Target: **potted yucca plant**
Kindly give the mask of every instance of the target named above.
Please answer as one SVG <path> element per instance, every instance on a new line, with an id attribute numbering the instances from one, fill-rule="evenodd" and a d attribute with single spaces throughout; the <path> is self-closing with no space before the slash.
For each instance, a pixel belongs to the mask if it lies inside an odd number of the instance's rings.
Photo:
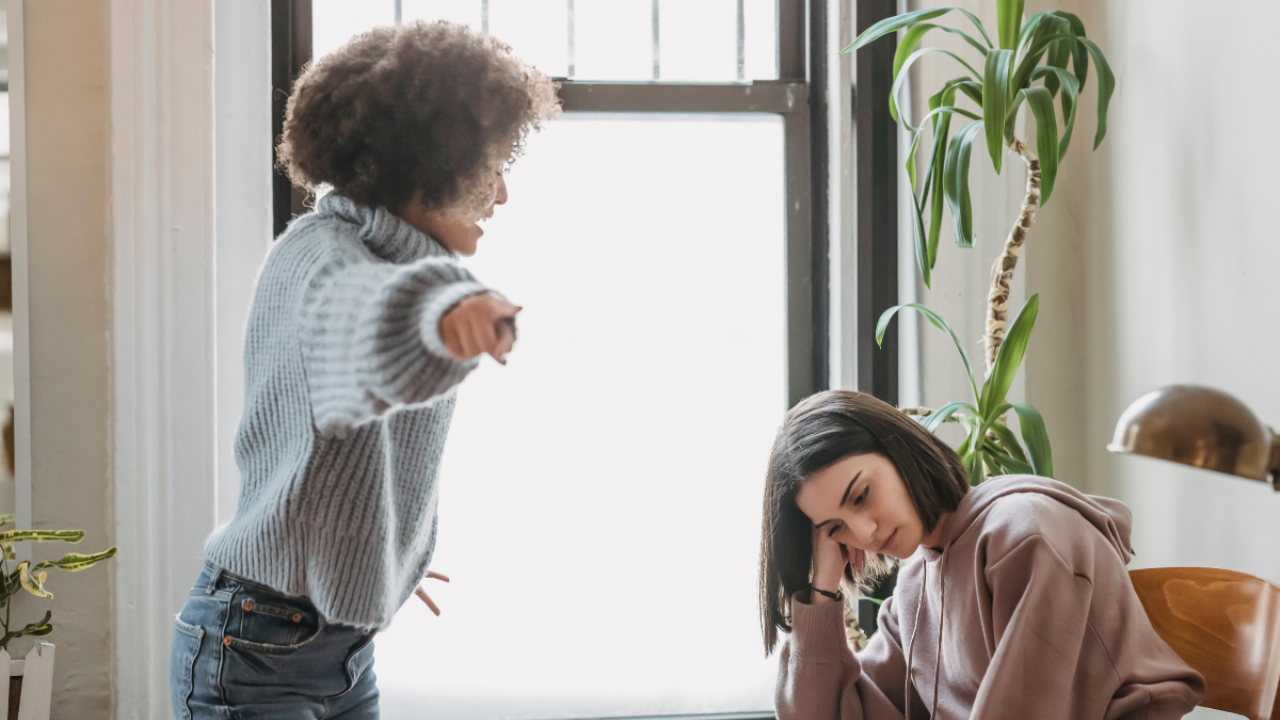
<path id="1" fill-rule="evenodd" d="M 953 338 L 970 381 L 973 401 L 952 401 L 935 410 L 911 409 L 931 432 L 947 421 L 962 423 L 967 435 L 957 449 L 975 485 L 991 474 L 1028 473 L 1053 477 L 1051 444 L 1041 414 L 1029 404 L 1004 402 L 1022 362 L 1038 312 L 1039 295 L 1032 295 L 1010 325 L 1007 318 L 1010 282 L 1038 209 L 1051 198 L 1059 166 L 1070 145 L 1080 95 L 1088 80 L 1091 60 L 1097 74 L 1098 118 L 1094 150 L 1105 138 L 1107 109 L 1116 81 L 1101 49 L 1087 37 L 1082 20 L 1070 13 L 1050 10 L 1023 18 L 1024 0 L 997 0 L 998 45 L 993 44 L 981 20 L 969 11 L 953 7 L 926 8 L 885 19 L 866 30 L 844 52 L 852 52 L 889 34 L 902 31 L 894 61 L 890 111 L 903 128 L 914 135 L 905 168 L 912 187 L 913 234 L 917 264 L 927 288 L 935 266 L 944 210 L 950 214 L 958 246 L 973 248 L 973 222 L 969 186 L 969 170 L 974 142 L 983 138 L 995 171 L 1001 173 L 1005 150 L 1015 153 L 1025 166 L 1028 180 L 1021 210 L 992 269 L 984 338 L 985 379 L 980 388 L 964 347 L 941 316 L 920 304 L 899 305 L 884 311 L 877 326 L 877 343 L 898 310 L 910 307 Z M 915 126 L 898 108 L 898 93 L 907 85 L 911 67 L 922 58 L 937 53 L 957 61 L 963 74 L 944 83 L 928 99 L 929 110 Z M 936 29 L 959 36 L 975 52 L 974 64 L 945 49 L 919 46 L 926 35 Z M 1016 119 L 1025 104 L 1036 122 L 1035 150 L 1016 134 Z M 953 12 L 963 16 L 975 33 L 930 22 Z M 1021 441 L 1004 423 L 1010 410 L 1020 419 Z M 917 156 L 926 134 L 928 145 L 924 174 L 918 173 Z M 951 120 L 956 115 L 969 121 L 953 132 Z"/>
<path id="2" fill-rule="evenodd" d="M 9 677 L 9 682 L 0 687 L 0 694 L 7 698 L 7 703 L 0 703 L 0 708 L 7 708 L 7 717 L 14 720 L 18 717 L 19 697 L 23 706 L 30 705 L 37 709 L 33 717 L 38 717 L 42 711 L 47 718 L 52 678 L 52 646 L 45 644 L 43 650 L 36 648 L 27 657 L 23 675 L 12 675 L 17 662 L 9 663 L 8 647 L 11 642 L 23 636 L 43 637 L 53 633 L 52 612 L 48 609 L 41 620 L 17 627 L 11 619 L 11 606 L 14 598 L 22 589 L 39 598 L 53 598 L 52 594 L 45 587 L 49 568 L 75 572 L 86 569 L 117 554 L 119 548 L 113 547 L 95 554 L 68 553 L 56 560 L 34 562 L 27 560 L 16 563 L 15 542 L 56 542 L 79 543 L 85 535 L 82 530 L 11 530 L 0 531 L 0 626 L 4 631 L 0 639 L 0 658 Z M 0 528 L 16 523 L 14 514 L 0 515 Z M 24 679 L 30 683 L 28 697 L 32 690 L 43 695 L 37 698 L 24 697 L 22 691 Z"/>

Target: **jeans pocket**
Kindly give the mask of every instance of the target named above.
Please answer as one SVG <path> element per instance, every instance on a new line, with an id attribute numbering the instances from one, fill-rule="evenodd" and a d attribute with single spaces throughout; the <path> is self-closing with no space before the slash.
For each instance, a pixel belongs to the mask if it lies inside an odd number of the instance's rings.
<path id="1" fill-rule="evenodd" d="M 169 675 L 171 701 L 175 718 L 179 720 L 192 720 L 188 702 L 193 692 L 194 670 L 195 663 L 205 631 L 200 627 L 186 623 L 179 618 L 175 618 L 175 631 L 170 660 Z"/>
<path id="2" fill-rule="evenodd" d="M 271 593 L 253 592 L 247 588 L 241 588 L 235 595 L 231 603 L 226 631 L 227 644 L 245 650 L 268 653 L 283 653 L 292 651 L 308 643 L 319 634 L 322 624 L 318 614 L 313 608 L 291 603 Z"/>

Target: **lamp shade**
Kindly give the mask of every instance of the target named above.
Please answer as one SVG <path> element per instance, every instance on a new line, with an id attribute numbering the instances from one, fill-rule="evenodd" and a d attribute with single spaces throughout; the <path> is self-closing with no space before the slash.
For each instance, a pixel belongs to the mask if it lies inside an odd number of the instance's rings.
<path id="1" fill-rule="evenodd" d="M 1273 431 L 1265 425 L 1241 402 L 1227 393 L 1207 387 L 1174 385 L 1150 392 L 1132 403 L 1121 416 L 1108 449 L 1114 452 L 1138 454 L 1265 482 L 1273 475 L 1280 490 L 1280 445 Z"/>

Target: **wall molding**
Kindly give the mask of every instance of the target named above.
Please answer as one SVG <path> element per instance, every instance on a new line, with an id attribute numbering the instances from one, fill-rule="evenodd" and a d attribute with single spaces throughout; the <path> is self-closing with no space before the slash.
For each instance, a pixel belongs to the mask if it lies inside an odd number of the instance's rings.
<path id="1" fill-rule="evenodd" d="M 169 718 L 167 671 L 173 621 L 200 566 L 202 545 L 216 520 L 215 323 L 213 97 L 213 0 L 110 0 L 112 192 L 113 525 L 120 554 L 113 563 L 115 718 Z"/>
<path id="2" fill-rule="evenodd" d="M 7 27 L 8 39 L 10 135 L 10 226 L 13 300 L 14 365 L 15 503 L 16 527 L 29 528 L 33 526 L 31 468 L 30 318 L 28 260 L 28 237 L 25 46 L 24 21 L 25 17 L 24 0 L 10 0 L 8 7 Z M 31 559 L 29 544 L 20 544 L 15 548 L 21 560 Z"/>

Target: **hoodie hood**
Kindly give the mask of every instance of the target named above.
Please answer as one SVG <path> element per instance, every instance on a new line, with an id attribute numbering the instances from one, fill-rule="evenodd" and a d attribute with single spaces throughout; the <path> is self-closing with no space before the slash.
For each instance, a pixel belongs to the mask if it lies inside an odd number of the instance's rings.
<path id="1" fill-rule="evenodd" d="M 1077 511 L 1093 525 L 1110 543 L 1126 565 L 1131 559 L 1130 533 L 1132 524 L 1132 514 L 1128 507 L 1114 499 L 1084 494 L 1068 485 L 1048 478 L 1026 475 L 1015 475 L 992 478 L 971 489 L 957 508 L 945 521 L 937 548 L 921 548 L 926 561 L 935 562 L 941 557 L 942 553 L 983 516 L 997 499 L 1019 493 L 1036 493 L 1053 499 Z"/>

